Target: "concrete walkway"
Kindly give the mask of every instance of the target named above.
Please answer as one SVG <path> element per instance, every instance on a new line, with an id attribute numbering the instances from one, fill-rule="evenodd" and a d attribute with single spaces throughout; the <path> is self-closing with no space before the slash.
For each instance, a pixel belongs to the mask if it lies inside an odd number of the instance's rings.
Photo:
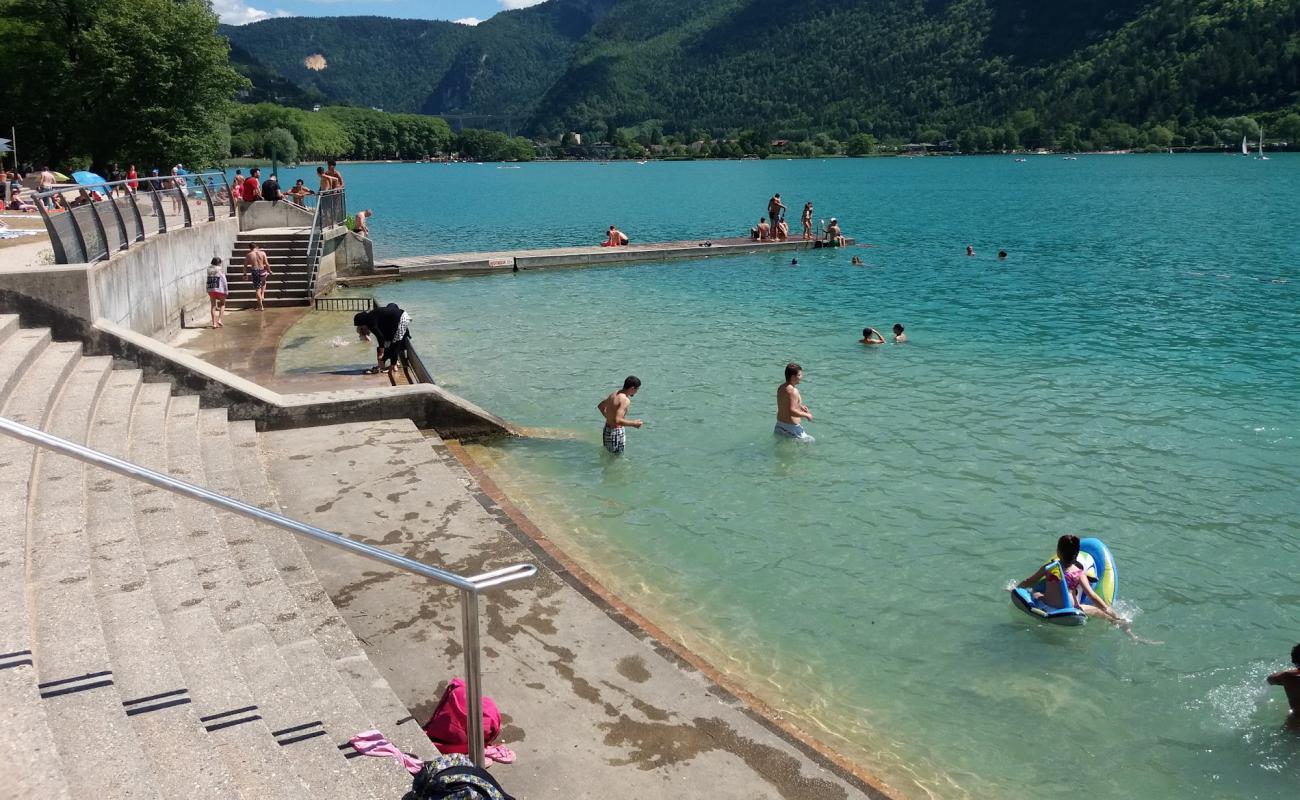
<path id="1" fill-rule="evenodd" d="M 815 241 L 793 238 L 783 241 L 755 241 L 745 237 L 733 237 L 652 243 L 637 243 L 615 248 L 596 246 L 548 248 L 468 253 L 457 253 L 378 260 L 376 267 L 381 268 L 396 268 L 403 277 L 415 275 L 468 275 L 528 269 L 608 265 L 662 260 L 748 254 L 766 251 L 791 251 L 811 249 L 817 245 Z M 349 277 L 346 282 L 354 284 L 364 281 Z M 849 237 L 846 247 L 856 243 Z"/>
<path id="2" fill-rule="evenodd" d="M 802 744 L 690 666 L 593 593 L 531 540 L 436 438 L 426 438 L 408 422 L 393 421 L 284 431 L 260 436 L 273 486 L 285 513 L 468 575 L 519 562 L 539 563 L 542 571 L 529 584 L 484 597 L 484 686 L 506 715 L 503 742 L 519 753 L 517 763 L 492 769 L 508 790 L 521 798 L 697 798 L 846 800 L 889 796 Z M 428 717 L 446 680 L 461 671 L 458 605 L 453 592 L 406 574 L 364 563 L 342 552 L 303 542 L 318 577 L 382 675 L 421 722 Z"/>

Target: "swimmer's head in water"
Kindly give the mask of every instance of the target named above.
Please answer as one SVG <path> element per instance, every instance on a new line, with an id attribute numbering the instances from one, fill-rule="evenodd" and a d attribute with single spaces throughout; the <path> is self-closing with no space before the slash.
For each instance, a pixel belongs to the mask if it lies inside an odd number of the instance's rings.
<path id="1" fill-rule="evenodd" d="M 1291 650 L 1291 655 L 1292 663 L 1298 668 L 1300 668 L 1300 644 L 1298 644 Z"/>
<path id="2" fill-rule="evenodd" d="M 1078 536 L 1071 534 L 1062 535 L 1058 540 L 1057 549 L 1057 556 L 1063 566 L 1067 568 L 1072 565 L 1077 561 L 1080 550 L 1080 541 Z"/>
<path id="3" fill-rule="evenodd" d="M 862 329 L 862 335 L 864 339 L 869 337 L 869 336 L 873 331 L 873 329 L 869 327 Z"/>
<path id="4" fill-rule="evenodd" d="M 630 396 L 635 394 L 641 384 L 640 379 L 635 376 L 629 375 L 625 380 L 623 386 L 622 391 Z"/>
<path id="5" fill-rule="evenodd" d="M 895 336 L 903 334 L 904 330 L 904 326 L 897 323 L 893 325 L 893 332 Z"/>
<path id="6" fill-rule="evenodd" d="M 786 365 L 784 374 L 787 382 L 791 382 L 801 378 L 802 368 L 799 364 L 792 362 Z"/>

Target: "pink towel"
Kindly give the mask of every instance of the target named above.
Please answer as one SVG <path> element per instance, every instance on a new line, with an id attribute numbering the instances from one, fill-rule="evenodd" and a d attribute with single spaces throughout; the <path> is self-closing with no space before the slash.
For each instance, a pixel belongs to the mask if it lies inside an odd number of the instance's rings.
<path id="1" fill-rule="evenodd" d="M 355 750 L 365 756 L 382 757 L 388 757 L 397 761 L 412 775 L 419 773 L 423 766 L 424 762 L 403 752 L 380 732 L 376 730 L 371 730 L 354 736 L 349 740 Z"/>

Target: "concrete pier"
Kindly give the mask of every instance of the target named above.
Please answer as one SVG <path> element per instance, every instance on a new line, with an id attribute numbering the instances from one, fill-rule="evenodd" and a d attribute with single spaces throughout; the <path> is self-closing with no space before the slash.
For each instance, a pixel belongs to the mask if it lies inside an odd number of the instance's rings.
<path id="1" fill-rule="evenodd" d="M 814 249 L 818 241 L 793 238 L 783 241 L 757 241 L 744 237 L 734 237 L 625 245 L 620 247 L 582 246 L 467 253 L 453 253 L 377 260 L 376 269 L 386 271 L 386 275 L 375 277 L 381 280 L 391 279 L 395 273 L 399 276 L 475 275 L 531 269 L 571 267 L 602 266 L 674 259 L 743 255 L 772 251 L 792 251 Z M 362 283 L 364 279 L 349 278 L 348 283 Z M 846 238 L 846 247 L 855 244 L 855 239 Z"/>

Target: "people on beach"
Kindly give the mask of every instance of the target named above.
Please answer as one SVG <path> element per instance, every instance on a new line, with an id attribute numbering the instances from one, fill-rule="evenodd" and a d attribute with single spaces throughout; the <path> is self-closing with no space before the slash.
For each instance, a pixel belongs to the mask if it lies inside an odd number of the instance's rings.
<path id="1" fill-rule="evenodd" d="M 861 344 L 870 345 L 878 345 L 886 343 L 884 337 L 876 329 L 869 327 L 865 327 L 862 332 L 863 337 L 860 341 Z"/>
<path id="2" fill-rule="evenodd" d="M 792 438 L 802 442 L 811 442 L 815 439 L 805 430 L 801 423 L 804 418 L 811 422 L 814 416 L 803 402 L 800 393 L 796 387 L 802 381 L 802 368 L 799 364 L 792 362 L 785 366 L 785 381 L 777 388 L 777 419 L 774 430 L 775 434 Z"/>
<path id="3" fill-rule="evenodd" d="M 613 247 L 624 246 L 628 244 L 629 238 L 614 225 L 610 225 L 607 234 L 607 240 L 600 245 L 603 247 Z"/>
<path id="4" fill-rule="evenodd" d="M 767 215 L 774 226 L 776 225 L 782 215 L 787 211 L 787 207 L 782 202 L 780 193 L 776 193 L 769 200 L 767 207 Z"/>
<path id="5" fill-rule="evenodd" d="M 211 328 L 223 328 L 222 318 L 228 293 L 228 281 L 223 264 L 223 260 L 219 257 L 214 257 L 207 270 L 206 279 L 206 290 L 210 300 Z"/>
<path id="6" fill-rule="evenodd" d="M 1126 626 L 1129 622 L 1114 612 L 1111 608 L 1091 587 L 1083 567 L 1078 561 L 1080 550 L 1080 541 L 1077 535 L 1067 534 L 1059 537 L 1056 550 L 1057 559 L 1064 574 L 1064 582 L 1050 569 L 1055 565 L 1050 562 L 1037 570 L 1033 575 L 1018 584 L 1020 588 L 1029 589 L 1041 581 L 1046 580 L 1045 592 L 1034 594 L 1048 605 L 1058 609 L 1064 607 L 1067 591 L 1075 606 L 1089 616 L 1103 617 L 1121 626 Z M 1085 594 L 1090 603 L 1082 603 Z"/>
<path id="7" fill-rule="evenodd" d="M 892 330 L 894 343 L 904 343 L 908 341 L 904 331 L 905 330 L 903 325 L 899 323 L 894 323 Z"/>
<path id="8" fill-rule="evenodd" d="M 627 419 L 626 415 L 630 407 L 631 398 L 638 392 L 641 382 L 637 377 L 629 375 L 625 380 L 621 389 L 615 391 L 598 403 L 597 408 L 604 418 L 605 422 L 602 435 L 603 446 L 610 454 L 619 454 L 624 451 L 626 442 L 625 427 L 643 428 L 643 421 L 639 419 Z"/>
<path id="9" fill-rule="evenodd" d="M 965 255 L 969 257 L 974 256 L 975 252 L 972 244 L 967 244 Z"/>
<path id="10" fill-rule="evenodd" d="M 836 218 L 831 218 L 830 222 L 826 229 L 826 241 L 830 246 L 839 247 L 845 245 L 845 237 Z"/>
<path id="11" fill-rule="evenodd" d="M 1283 687 L 1289 704 L 1290 709 L 1285 725 L 1290 729 L 1300 731 L 1300 643 L 1291 650 L 1290 656 L 1293 664 L 1293 668 L 1275 672 L 1267 677 L 1267 684 Z"/>
<path id="12" fill-rule="evenodd" d="M 410 341 L 410 314 L 393 302 L 383 307 L 374 306 L 371 310 L 357 313 L 354 317 L 354 325 L 361 340 L 368 341 L 371 334 L 376 338 L 376 366 L 366 370 L 366 374 L 376 374 L 386 370 L 391 385 L 396 386 L 395 371 L 399 361 L 408 383 L 414 383 L 411 376 L 407 352 Z"/>
<path id="13" fill-rule="evenodd" d="M 813 214 L 813 202 L 806 202 L 801 215 L 802 233 L 803 240 L 812 240 L 814 237 L 812 220 Z"/>

